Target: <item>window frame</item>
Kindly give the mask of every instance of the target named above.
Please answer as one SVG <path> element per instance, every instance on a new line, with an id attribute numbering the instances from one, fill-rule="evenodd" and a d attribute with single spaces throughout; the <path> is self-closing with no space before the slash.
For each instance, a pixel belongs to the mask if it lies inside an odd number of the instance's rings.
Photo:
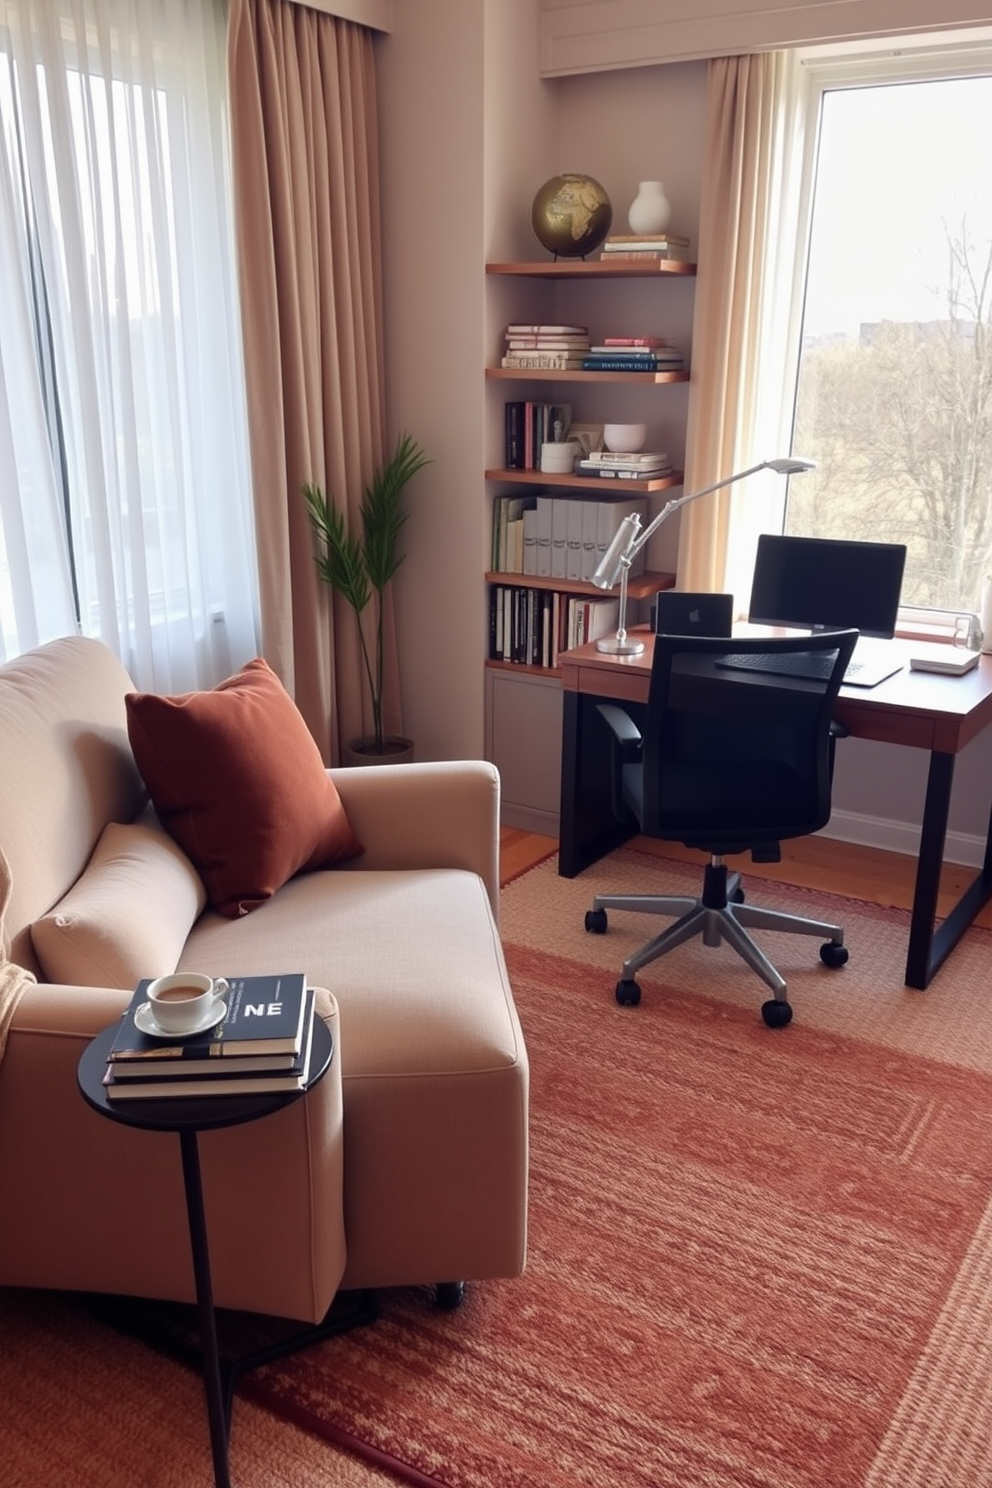
<path id="1" fill-rule="evenodd" d="M 802 48 L 797 51 L 806 78 L 802 168 L 799 188 L 798 229 L 792 283 L 786 290 L 789 296 L 787 336 L 789 371 L 783 383 L 793 391 L 789 418 L 793 427 L 802 348 L 805 290 L 811 242 L 812 220 L 821 131 L 823 100 L 827 93 L 844 89 L 895 86 L 908 83 L 992 75 L 992 28 L 978 28 L 963 38 L 960 33 L 949 33 L 947 37 L 908 37 Z M 900 606 L 896 635 L 912 639 L 951 639 L 957 617 L 970 611 Z M 784 531 L 789 482 L 778 484 L 774 498 L 779 529 Z M 739 520 L 750 528 L 745 510 L 740 510 Z"/>

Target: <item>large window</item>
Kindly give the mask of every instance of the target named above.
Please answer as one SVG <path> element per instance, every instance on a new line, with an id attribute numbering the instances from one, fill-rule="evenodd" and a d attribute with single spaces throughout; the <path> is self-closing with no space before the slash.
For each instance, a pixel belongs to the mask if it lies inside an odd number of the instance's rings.
<path id="1" fill-rule="evenodd" d="M 894 57 L 814 69 L 815 149 L 810 149 L 811 210 L 792 448 L 817 460 L 817 472 L 790 482 L 784 528 L 790 533 L 905 542 L 908 548 L 903 604 L 938 609 L 977 609 L 983 578 L 992 564 L 992 68 L 956 50 L 949 59 Z"/>
<path id="2" fill-rule="evenodd" d="M 117 651 L 140 687 L 176 691 L 211 684 L 257 650 L 257 603 L 236 269 L 229 206 L 225 13 L 218 0 L 6 0 L 0 20 L 0 265 L 4 280 L 0 322 L 0 656 L 14 654 L 69 630 L 97 637 Z"/>

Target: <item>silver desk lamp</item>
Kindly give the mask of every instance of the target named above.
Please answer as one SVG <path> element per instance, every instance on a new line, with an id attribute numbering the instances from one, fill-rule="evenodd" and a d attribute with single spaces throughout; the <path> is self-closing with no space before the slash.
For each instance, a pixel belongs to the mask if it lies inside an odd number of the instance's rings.
<path id="1" fill-rule="evenodd" d="M 762 470 L 769 469 L 780 475 L 799 474 L 815 468 L 815 461 L 796 457 L 783 457 L 764 461 L 699 490 L 670 500 L 642 532 L 640 517 L 634 512 L 623 518 L 611 543 L 592 576 L 591 582 L 597 587 L 608 591 L 620 580 L 618 629 L 614 635 L 597 640 L 597 649 L 601 652 L 620 655 L 637 655 L 645 650 L 645 642 L 629 638 L 626 629 L 627 588 L 629 571 L 634 558 L 664 521 L 682 506 Z"/>

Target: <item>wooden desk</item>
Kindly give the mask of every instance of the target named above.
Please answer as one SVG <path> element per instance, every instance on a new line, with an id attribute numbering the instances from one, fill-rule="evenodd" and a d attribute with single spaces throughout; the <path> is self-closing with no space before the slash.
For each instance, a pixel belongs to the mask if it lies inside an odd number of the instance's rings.
<path id="1" fill-rule="evenodd" d="M 956 755 L 992 722 L 992 656 L 982 656 L 976 670 L 957 678 L 905 669 L 873 689 L 842 688 L 835 714 L 852 736 L 928 750 L 930 758 L 905 973 L 906 985 L 923 990 L 982 906 L 992 897 L 992 816 L 987 830 L 983 867 L 939 926 L 936 913 Z M 614 818 L 610 804 L 610 736 L 594 705 L 601 699 L 623 701 L 636 719 L 646 704 L 653 654 L 653 635 L 645 632 L 646 650 L 638 657 L 618 657 L 598 652 L 593 643 L 565 653 L 559 658 L 563 689 L 563 712 L 559 874 L 571 878 L 633 835 Z"/>

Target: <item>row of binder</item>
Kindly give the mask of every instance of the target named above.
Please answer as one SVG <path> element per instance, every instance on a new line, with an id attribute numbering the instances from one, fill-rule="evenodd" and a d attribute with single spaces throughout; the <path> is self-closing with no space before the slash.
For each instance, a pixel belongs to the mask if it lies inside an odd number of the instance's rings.
<path id="1" fill-rule="evenodd" d="M 494 503 L 492 569 L 497 572 L 517 573 L 553 579 L 589 581 L 607 550 L 620 522 L 633 511 L 647 522 L 647 498 L 637 496 L 606 501 L 584 496 L 530 496 L 524 497 L 497 497 Z M 630 568 L 633 575 L 644 571 L 644 554 L 642 550 Z"/>

